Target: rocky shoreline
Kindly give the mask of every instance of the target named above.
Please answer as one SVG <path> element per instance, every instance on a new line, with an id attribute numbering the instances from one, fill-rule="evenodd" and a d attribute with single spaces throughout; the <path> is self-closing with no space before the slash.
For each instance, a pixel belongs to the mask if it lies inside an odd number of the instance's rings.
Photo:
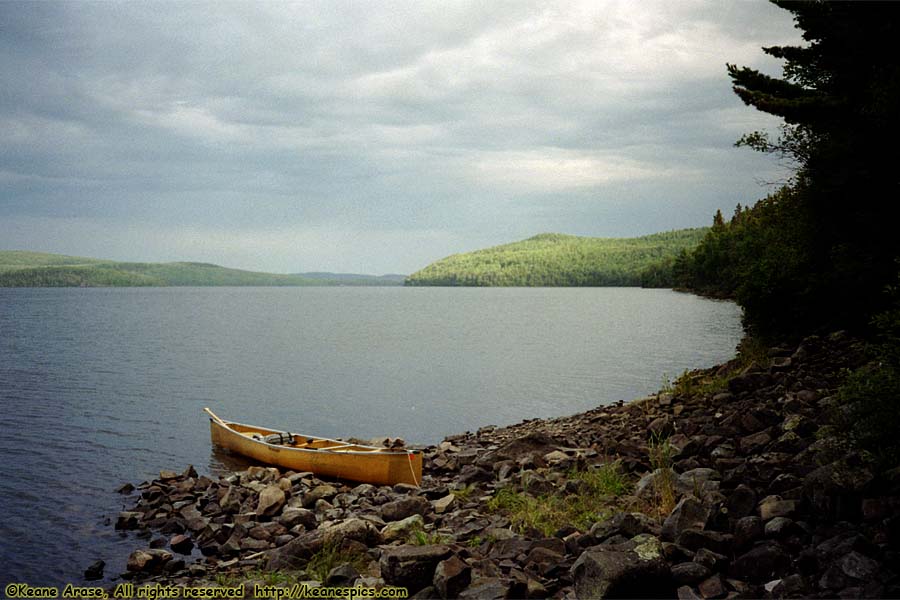
<path id="1" fill-rule="evenodd" d="M 900 597 L 900 471 L 875 476 L 862 455 L 847 452 L 830 433 L 831 414 L 840 410 L 833 395 L 848 371 L 866 363 L 861 343 L 841 331 L 826 337 L 809 337 L 797 346 L 773 348 L 751 365 L 740 361 L 684 375 L 675 386 L 650 398 L 603 407 L 565 418 L 529 421 L 450 437 L 426 449 L 422 488 L 401 484 L 389 487 L 322 481 L 311 474 L 256 467 L 213 480 L 189 468 L 180 474 L 163 470 L 158 480 L 121 488 L 134 506 L 119 515 L 114 527 L 149 539 L 147 548 L 132 553 L 122 579 L 141 585 L 245 587 L 249 597 L 255 585 L 405 587 L 415 598 L 550 598 L 677 597 L 681 598 Z M 88 579 L 103 576 L 100 563 L 85 573 Z"/>

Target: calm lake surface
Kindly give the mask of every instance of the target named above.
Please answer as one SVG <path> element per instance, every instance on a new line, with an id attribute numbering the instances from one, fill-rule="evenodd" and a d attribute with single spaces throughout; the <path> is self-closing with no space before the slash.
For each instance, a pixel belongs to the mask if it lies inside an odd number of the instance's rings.
<path id="1" fill-rule="evenodd" d="M 392 435 L 423 445 L 488 424 L 507 425 L 526 418 L 563 416 L 622 399 L 627 400 L 658 390 L 665 377 L 730 359 L 741 335 L 740 312 L 736 305 L 668 291 L 631 288 L 313 288 L 0 289 L 0 399 L 5 425 L 0 441 L 0 507 L 0 580 L 52 585 L 81 581 L 83 570 L 97 558 L 107 561 L 107 581 L 122 572 L 128 554 L 148 541 L 114 531 L 111 522 L 127 501 L 113 491 L 123 483 L 153 479 L 161 469 L 183 470 L 190 463 L 206 474 L 231 465 L 228 458 L 211 450 L 205 405 L 227 419 L 333 437 Z"/>

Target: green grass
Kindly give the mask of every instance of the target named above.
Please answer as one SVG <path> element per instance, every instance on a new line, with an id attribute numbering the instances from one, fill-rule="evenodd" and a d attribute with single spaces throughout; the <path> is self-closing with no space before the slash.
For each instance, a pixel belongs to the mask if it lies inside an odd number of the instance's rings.
<path id="1" fill-rule="evenodd" d="M 661 233 L 635 238 L 595 238 L 556 234 L 542 234 L 522 241 L 444 258 L 409 276 L 406 285 L 483 286 L 640 286 L 645 272 L 652 267 L 671 260 L 683 250 L 694 248 L 705 235 L 707 228 L 697 228 Z"/>
<path id="2" fill-rule="evenodd" d="M 671 469 L 673 463 L 674 449 L 668 438 L 663 438 L 654 435 L 650 440 L 648 450 L 650 462 L 654 470 L 661 470 L 655 481 L 655 493 L 657 504 L 654 508 L 661 515 L 668 515 L 674 509 L 676 502 L 675 478 Z"/>
<path id="3" fill-rule="evenodd" d="M 542 535 L 550 536 L 563 527 L 570 525 L 586 531 L 595 521 L 606 518 L 608 510 L 618 496 L 624 495 L 631 487 L 629 482 L 621 472 L 617 463 L 610 463 L 596 468 L 570 472 L 567 477 L 571 480 L 579 480 L 583 482 L 580 492 L 570 494 L 562 492 L 535 497 L 524 491 L 517 491 L 512 485 L 499 489 L 487 504 L 489 511 L 502 514 L 509 518 L 513 529 L 522 533 L 537 529 Z"/>
<path id="4" fill-rule="evenodd" d="M 328 542 L 322 548 L 322 549 L 311 557 L 306 566 L 306 571 L 308 576 L 319 581 L 324 581 L 332 569 L 343 564 L 350 563 L 359 573 L 364 570 L 368 561 L 364 555 L 354 552 L 348 552 L 341 549 L 340 543 Z"/>

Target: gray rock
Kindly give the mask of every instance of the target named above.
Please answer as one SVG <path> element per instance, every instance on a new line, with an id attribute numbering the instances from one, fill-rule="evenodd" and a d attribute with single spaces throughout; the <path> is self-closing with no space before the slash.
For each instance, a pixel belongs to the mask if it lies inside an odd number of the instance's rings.
<path id="1" fill-rule="evenodd" d="M 671 574 L 673 579 L 677 585 L 689 585 L 697 583 L 704 580 L 710 576 L 711 572 L 706 566 L 695 562 L 687 562 L 677 564 L 671 567 Z"/>
<path id="2" fill-rule="evenodd" d="M 453 598 L 457 598 L 462 591 L 471 583 L 471 578 L 472 568 L 456 556 L 454 555 L 438 563 L 433 578 L 433 586 L 439 597 L 443 599 Z"/>
<path id="3" fill-rule="evenodd" d="M 414 593 L 432 584 L 437 566 L 442 561 L 450 557 L 452 551 L 445 545 L 433 545 L 413 546 L 408 545 L 404 546 L 385 548 L 380 558 L 381 576 L 388 585 L 408 588 L 410 593 Z"/>
<path id="4" fill-rule="evenodd" d="M 352 518 L 326 528 L 321 528 L 301 533 L 290 542 L 273 550 L 268 553 L 267 570 L 295 570 L 305 566 L 309 558 L 321 550 L 326 543 L 343 543 L 348 540 L 368 546 L 376 545 L 382 541 L 378 530 L 370 523 L 358 518 Z"/>
<path id="5" fill-rule="evenodd" d="M 180 534 L 173 537 L 169 542 L 171 549 L 179 554 L 190 555 L 194 545 L 190 537 Z"/>
<path id="6" fill-rule="evenodd" d="M 728 497 L 726 504 L 729 514 L 733 518 L 738 519 L 752 514 L 757 506 L 757 496 L 755 491 L 751 488 L 743 484 L 739 484 Z"/>
<path id="7" fill-rule="evenodd" d="M 277 485 L 273 484 L 266 487 L 260 493 L 258 503 L 256 510 L 257 515 L 261 517 L 272 517 L 279 514 L 285 503 L 286 497 L 284 491 Z"/>
<path id="8" fill-rule="evenodd" d="M 432 505 L 433 509 L 436 514 L 443 514 L 452 508 L 456 503 L 456 496 L 452 494 L 447 494 L 447 495 L 432 501 Z"/>
<path id="9" fill-rule="evenodd" d="M 309 508 L 314 507 L 319 500 L 327 500 L 334 497 L 338 491 L 334 486 L 325 484 L 327 485 L 319 485 L 302 496 L 302 506 L 305 508 Z"/>
<path id="10" fill-rule="evenodd" d="M 647 428 L 647 434 L 649 438 L 658 439 L 666 439 L 674 433 L 674 419 L 668 414 L 664 414 L 652 421 Z"/>
<path id="11" fill-rule="evenodd" d="M 675 585 L 668 566 L 662 558 L 644 560 L 634 552 L 613 550 L 599 546 L 581 553 L 571 570 L 577 598 L 647 597 L 652 598 L 673 596 L 675 592 Z"/>
<path id="12" fill-rule="evenodd" d="M 814 470 L 805 477 L 803 484 L 803 494 L 817 512 L 824 516 L 837 519 L 855 519 L 858 515 L 863 495 L 867 486 L 873 479 L 872 473 L 862 466 L 849 464 L 847 460 L 840 460 Z"/>
<path id="13" fill-rule="evenodd" d="M 797 508 L 797 502 L 793 500 L 783 500 L 777 496 L 769 496 L 761 501 L 759 505 L 759 514 L 763 521 L 768 521 L 777 517 L 789 517 L 795 515 Z"/>
<path id="14" fill-rule="evenodd" d="M 485 468 L 473 464 L 463 466 L 457 478 L 459 482 L 465 485 L 469 485 L 475 483 L 481 483 L 493 481 L 494 477 L 493 472 Z"/>
<path id="15" fill-rule="evenodd" d="M 356 581 L 361 577 L 359 573 L 351 564 L 345 563 L 335 567 L 329 572 L 324 581 L 325 586 L 330 587 L 352 587 Z"/>
<path id="16" fill-rule="evenodd" d="M 712 492 L 718 491 L 721 478 L 721 474 L 715 469 L 701 467 L 688 470 L 678 476 L 675 483 L 676 491 L 680 494 L 684 495 L 691 494 L 702 499 L 708 494 Z"/>
<path id="17" fill-rule="evenodd" d="M 736 559 L 731 565 L 731 574 L 737 578 L 760 584 L 768 582 L 788 574 L 791 564 L 790 556 L 777 544 L 766 542 L 758 545 Z"/>
<path id="18" fill-rule="evenodd" d="M 105 563 L 103 560 L 97 560 L 88 567 L 84 572 L 84 579 L 87 581 L 95 581 L 103 578 Z"/>
<path id="19" fill-rule="evenodd" d="M 877 562 L 870 558 L 856 551 L 852 551 L 840 559 L 837 563 L 845 575 L 861 581 L 867 581 L 876 575 L 879 570 L 879 566 Z"/>
<path id="20" fill-rule="evenodd" d="M 699 529 L 703 529 L 706 523 L 710 513 L 709 509 L 693 496 L 685 496 L 678 503 L 670 514 L 665 520 L 662 526 L 661 537 L 664 541 L 674 542 L 682 531 L 689 528 Z"/>
<path id="21" fill-rule="evenodd" d="M 733 528 L 734 544 L 735 549 L 739 551 L 748 548 L 755 542 L 763 538 L 764 531 L 762 519 L 756 516 L 749 516 L 738 519 L 735 523 Z"/>
<path id="22" fill-rule="evenodd" d="M 311 510 L 300 508 L 285 508 L 278 520 L 285 528 L 290 529 L 300 525 L 306 530 L 316 529 L 317 525 L 317 521 L 316 514 Z"/>
<path id="23" fill-rule="evenodd" d="M 137 550 L 131 553 L 127 561 L 126 569 L 130 572 L 160 573 L 167 562 L 171 561 L 173 557 L 172 553 L 159 549 L 147 549 L 143 550 Z"/>
<path id="24" fill-rule="evenodd" d="M 115 529 L 120 530 L 129 530 L 138 528 L 142 516 L 143 518 L 143 513 L 134 511 L 124 511 L 119 513 L 115 525 Z"/>
<path id="25" fill-rule="evenodd" d="M 712 572 L 725 571 L 729 563 L 729 560 L 727 556 L 712 551 L 706 548 L 701 548 L 696 551 L 693 558 L 693 562 L 700 564 L 708 568 Z"/>
<path id="26" fill-rule="evenodd" d="M 410 496 L 389 502 L 381 506 L 381 517 L 386 521 L 399 521 L 407 518 L 415 514 L 424 516 L 431 508 L 431 504 L 424 498 L 420 496 Z"/>
<path id="27" fill-rule="evenodd" d="M 468 587 L 460 593 L 459 598 L 465 600 L 500 600 L 508 597 L 509 590 L 509 585 L 497 577 L 483 577 L 476 580 Z"/>
<path id="28" fill-rule="evenodd" d="M 771 538 L 781 538 L 798 533 L 803 532 L 800 528 L 792 519 L 785 517 L 775 517 L 765 524 L 764 532 L 766 537 Z"/>
<path id="29" fill-rule="evenodd" d="M 761 431 L 741 438 L 739 443 L 740 451 L 744 454 L 750 454 L 759 452 L 772 441 L 771 435 L 766 431 Z"/>
<path id="30" fill-rule="evenodd" d="M 685 585 L 680 587 L 676 591 L 676 596 L 678 600 L 703 600 L 690 586 Z"/>
<path id="31" fill-rule="evenodd" d="M 231 485 L 233 486 L 228 486 L 227 490 L 219 501 L 219 504 L 223 512 L 233 514 L 241 513 L 241 499 L 240 492 L 237 486 Z"/>
<path id="32" fill-rule="evenodd" d="M 727 590 L 722 580 L 721 575 L 717 573 L 703 581 L 697 586 L 701 596 L 705 599 L 715 599 L 724 598 L 727 594 Z"/>
<path id="33" fill-rule="evenodd" d="M 407 541 L 414 531 L 419 531 L 423 530 L 425 524 L 422 516 L 418 514 L 413 515 L 399 521 L 394 521 L 387 524 L 381 531 L 381 535 L 385 544 L 396 540 Z"/>
<path id="34" fill-rule="evenodd" d="M 652 501 L 656 496 L 660 487 L 660 482 L 669 477 L 673 486 L 677 478 L 677 474 L 671 469 L 656 469 L 656 470 L 643 476 L 635 486 L 635 490 L 634 495 L 643 500 Z"/>
<path id="35" fill-rule="evenodd" d="M 590 529 L 590 533 L 599 543 L 615 535 L 621 535 L 627 538 L 631 538 L 642 533 L 653 533 L 657 531 L 658 526 L 654 520 L 642 513 L 616 513 L 609 519 L 595 523 Z"/>
<path id="36" fill-rule="evenodd" d="M 733 541 L 733 536 L 730 534 L 712 531 L 708 531 L 692 528 L 687 528 L 680 533 L 676 541 L 677 544 L 684 547 L 695 551 L 701 548 L 706 548 L 720 554 L 730 555 Z"/>

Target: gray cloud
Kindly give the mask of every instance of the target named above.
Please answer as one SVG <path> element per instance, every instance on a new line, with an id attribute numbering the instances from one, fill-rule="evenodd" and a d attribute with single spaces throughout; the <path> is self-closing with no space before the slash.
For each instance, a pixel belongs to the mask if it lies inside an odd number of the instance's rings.
<path id="1" fill-rule="evenodd" d="M 0 238 L 3 246 L 139 260 L 207 260 L 232 266 L 283 271 L 327 269 L 379 272 L 412 271 L 443 255 L 549 231 L 620 237 L 707 223 L 717 207 L 729 212 L 736 202 L 749 203 L 768 192 L 757 181 L 779 179 L 777 164 L 730 146 L 742 132 L 774 124 L 733 97 L 724 69 L 726 60 L 776 71 L 758 47 L 799 40 L 788 14 L 762 1 L 699 0 L 684 2 L 433 3 L 382 2 L 363 8 L 356 2 L 252 3 L 110 3 L 0 2 L 0 136 Z"/>

